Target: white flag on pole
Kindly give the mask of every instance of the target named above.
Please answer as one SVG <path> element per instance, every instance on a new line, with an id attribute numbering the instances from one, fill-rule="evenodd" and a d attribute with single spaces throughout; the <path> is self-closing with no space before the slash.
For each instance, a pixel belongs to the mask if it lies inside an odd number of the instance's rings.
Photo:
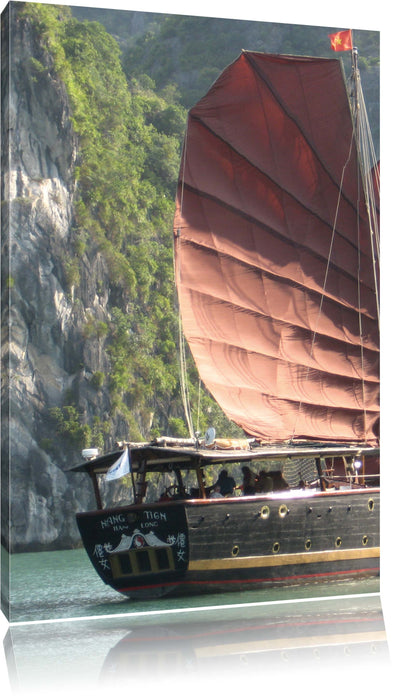
<path id="1" fill-rule="evenodd" d="M 116 479 L 121 478 L 130 472 L 130 462 L 129 449 L 127 446 L 126 448 L 118 460 L 116 460 L 106 473 L 106 480 L 110 481 Z"/>

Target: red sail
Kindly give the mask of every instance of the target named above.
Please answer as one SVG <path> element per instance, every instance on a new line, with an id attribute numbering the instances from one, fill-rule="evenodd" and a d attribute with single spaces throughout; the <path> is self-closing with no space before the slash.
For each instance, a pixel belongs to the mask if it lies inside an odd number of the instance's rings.
<path id="1" fill-rule="evenodd" d="M 364 207 L 359 208 L 360 182 L 351 115 L 340 62 L 336 59 L 299 58 L 245 52 L 223 72 L 206 95 L 190 111 L 179 181 L 174 227 L 176 275 L 183 327 L 202 380 L 227 415 L 253 437 L 274 440 L 297 438 L 322 440 L 376 442 L 375 428 L 379 413 L 379 340 L 369 227 Z"/>

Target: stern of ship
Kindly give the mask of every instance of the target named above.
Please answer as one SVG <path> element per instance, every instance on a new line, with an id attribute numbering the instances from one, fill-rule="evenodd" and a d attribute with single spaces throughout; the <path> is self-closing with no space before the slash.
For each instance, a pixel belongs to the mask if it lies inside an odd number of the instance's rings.
<path id="1" fill-rule="evenodd" d="M 96 511 L 77 514 L 77 522 L 86 551 L 95 569 L 103 581 L 122 594 L 132 597 L 156 598 L 166 594 L 174 589 L 183 580 L 189 558 L 189 544 L 184 505 L 173 503 L 127 506 L 120 509 Z"/>

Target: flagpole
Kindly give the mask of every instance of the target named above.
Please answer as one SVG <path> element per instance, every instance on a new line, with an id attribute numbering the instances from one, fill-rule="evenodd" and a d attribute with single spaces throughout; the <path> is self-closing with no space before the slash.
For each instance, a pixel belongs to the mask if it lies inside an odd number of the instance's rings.
<path id="1" fill-rule="evenodd" d="M 356 129 L 357 140 L 358 146 L 359 144 L 358 124 L 359 120 L 359 105 L 358 82 L 358 49 L 353 43 L 353 35 L 351 29 L 351 48 L 352 70 L 353 92 L 353 103 L 352 108 L 354 121 Z"/>
<path id="2" fill-rule="evenodd" d="M 129 462 L 130 466 L 130 470 L 132 485 L 134 504 L 138 503 L 137 502 L 136 486 L 134 478 L 134 473 L 132 468 L 132 464 L 131 451 L 129 446 L 128 443 L 126 449 L 128 450 Z"/>
<path id="3" fill-rule="evenodd" d="M 352 69 L 354 73 L 354 77 L 356 77 L 356 74 L 358 70 L 358 48 L 355 46 L 353 46 L 352 35 L 352 29 L 351 31 L 351 43 L 352 47 L 351 51 L 352 55 Z"/>

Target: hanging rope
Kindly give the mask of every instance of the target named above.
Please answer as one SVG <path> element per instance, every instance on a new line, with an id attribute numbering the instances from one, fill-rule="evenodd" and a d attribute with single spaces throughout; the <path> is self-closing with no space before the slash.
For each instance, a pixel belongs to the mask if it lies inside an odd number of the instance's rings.
<path id="1" fill-rule="evenodd" d="M 354 137 L 354 131 L 353 133 L 347 158 L 343 166 L 341 176 L 337 201 L 328 254 L 320 301 L 316 323 L 312 336 L 312 340 L 310 350 L 310 357 L 314 358 L 314 348 L 318 331 L 318 327 L 326 292 L 327 282 L 330 266 L 338 216 L 342 193 L 344 178 L 347 167 L 350 161 L 353 147 Z M 292 436 L 292 440 L 294 440 L 296 435 L 297 424 L 302 410 L 303 400 L 300 399 Z M 306 382 L 309 376 L 311 368 L 309 364 L 306 371 Z"/>
<path id="2" fill-rule="evenodd" d="M 317 333 L 318 325 L 321 314 L 324 301 L 327 284 L 328 275 L 329 273 L 333 247 L 335 236 L 338 216 L 342 194 L 343 183 L 346 170 L 351 157 L 354 140 L 354 133 L 353 133 L 346 162 L 345 163 L 342 169 L 341 177 L 335 213 L 333 225 L 328 256 L 327 260 L 325 273 L 317 318 L 316 327 L 313 333 L 311 348 L 311 357 L 313 357 L 313 351 Z"/>
<path id="3" fill-rule="evenodd" d="M 187 378 L 187 369 L 186 348 L 185 337 L 183 331 L 180 311 L 179 298 L 177 305 L 178 309 L 178 336 L 180 368 L 180 387 L 186 422 L 188 427 L 190 437 L 194 439 L 195 435 L 193 424 L 188 383 Z M 185 174 L 187 145 L 188 131 L 188 123 L 186 128 L 183 152 L 181 183 L 180 210 L 180 215 L 182 215 L 183 209 L 183 203 Z M 175 247 L 179 250 L 175 250 L 174 261 L 174 275 L 177 289 L 179 289 L 180 275 L 179 265 L 176 270 L 175 258 L 179 259 L 179 253 L 181 242 L 181 232 L 179 228 L 175 234 Z"/>
<path id="4" fill-rule="evenodd" d="M 354 79 L 356 86 L 356 94 L 357 98 L 354 107 L 354 120 L 357 130 L 357 141 L 360 165 L 358 189 L 359 193 L 358 207 L 363 194 L 369 223 L 371 256 L 373 267 L 378 330 L 380 326 L 380 310 L 377 268 L 379 264 L 380 246 L 375 190 L 380 191 L 380 181 L 372 135 L 370 129 L 360 78 L 355 56 L 354 61 Z M 367 430 L 367 413 L 366 408 L 363 333 L 361 306 L 361 256 L 360 231 L 358 226 L 358 298 L 359 320 L 359 334 L 361 346 L 361 365 L 362 399 L 364 422 L 364 434 Z"/>
<path id="5" fill-rule="evenodd" d="M 361 256 L 360 233 L 360 201 L 363 194 L 367 212 L 369 226 L 377 312 L 378 329 L 380 320 L 378 279 L 377 268 L 379 264 L 379 252 L 380 248 L 379 235 L 379 225 L 375 197 L 375 188 L 380 192 L 380 180 L 372 136 L 369 125 L 358 69 L 354 67 L 353 76 L 356 98 L 354 102 L 353 115 L 354 127 L 347 160 L 343 166 L 329 250 L 318 315 L 315 329 L 313 333 L 310 354 L 313 359 L 318 325 L 324 301 L 331 259 L 345 172 L 351 157 L 354 141 L 357 145 L 360 167 L 359 172 L 357 210 L 358 269 L 357 274 L 358 316 L 360 347 L 362 401 L 364 420 L 364 436 L 366 435 L 367 421 L 364 362 L 363 328 L 361 308 Z M 292 437 L 293 440 L 296 434 L 297 424 L 302 408 L 303 403 L 302 398 L 299 403 L 296 421 Z M 311 366 L 307 366 L 306 379 L 308 378 Z"/>
<path id="6" fill-rule="evenodd" d="M 357 138 L 361 168 L 361 173 L 364 193 L 369 225 L 371 253 L 372 258 L 378 323 L 378 329 L 380 326 L 380 314 L 379 291 L 378 275 L 377 270 L 379 266 L 380 258 L 380 241 L 375 192 L 375 186 L 378 193 L 380 193 L 380 179 L 372 136 L 367 115 L 359 72 L 357 71 L 355 77 L 357 84 L 357 110 L 356 121 L 358 129 Z"/>
<path id="7" fill-rule="evenodd" d="M 180 366 L 180 378 L 181 392 L 185 415 L 190 437 L 195 438 L 195 432 L 193 426 L 192 416 L 190 404 L 190 398 L 187 379 L 187 366 L 186 357 L 185 340 L 182 328 L 181 318 L 179 312 L 179 344 Z"/>

